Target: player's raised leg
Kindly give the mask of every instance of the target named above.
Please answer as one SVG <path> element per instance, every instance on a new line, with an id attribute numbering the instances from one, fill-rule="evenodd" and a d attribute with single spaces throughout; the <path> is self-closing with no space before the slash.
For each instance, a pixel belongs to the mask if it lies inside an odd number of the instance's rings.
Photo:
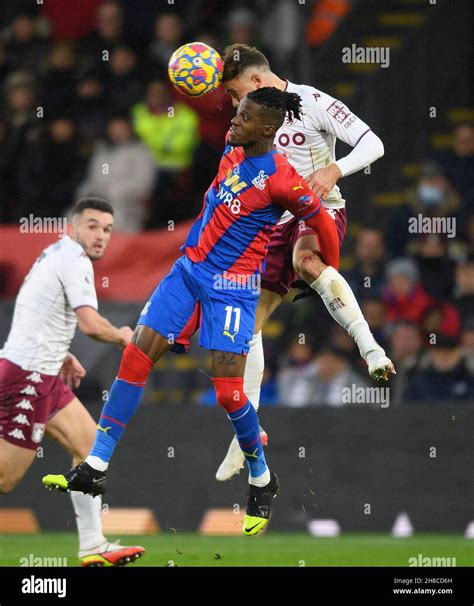
<path id="1" fill-rule="evenodd" d="M 79 558 L 82 566 L 120 566 L 136 560 L 144 554 L 144 548 L 139 546 L 125 546 L 108 541 L 104 536 L 102 530 L 102 503 L 101 498 L 94 498 L 90 495 L 75 491 L 70 492 L 76 518 L 79 541 Z M 80 401 L 76 397 L 72 402 L 55 414 L 46 425 L 46 434 L 57 442 L 71 454 L 74 466 L 84 460 L 93 444 L 95 435 L 96 425 L 92 417 Z"/>
<path id="2" fill-rule="evenodd" d="M 351 289 L 348 283 L 335 268 L 327 265 L 321 259 L 317 237 L 314 233 L 301 236 L 297 241 L 293 253 L 293 261 L 295 270 L 320 296 L 333 319 L 341 325 L 355 341 L 363 358 L 367 363 L 370 376 L 375 379 L 388 379 L 389 374 L 395 373 L 394 365 L 374 338 Z"/>
<path id="3" fill-rule="evenodd" d="M 212 351 L 212 365 L 213 381 L 218 403 L 225 411 L 233 426 L 238 443 L 247 462 L 249 470 L 249 488 L 247 505 L 243 528 L 244 534 L 251 536 L 261 531 L 266 525 L 270 517 L 272 499 L 278 494 L 279 484 L 277 476 L 269 470 L 264 456 L 257 413 L 244 392 L 243 385 L 243 376 L 245 365 L 245 357 L 236 353 L 217 351 Z"/>

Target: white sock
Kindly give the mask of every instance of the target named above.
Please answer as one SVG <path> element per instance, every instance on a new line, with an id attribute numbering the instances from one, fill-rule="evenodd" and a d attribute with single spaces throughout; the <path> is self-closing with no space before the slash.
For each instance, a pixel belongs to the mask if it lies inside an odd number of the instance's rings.
<path id="1" fill-rule="evenodd" d="M 260 487 L 263 487 L 267 485 L 270 481 L 270 472 L 268 468 L 268 466 L 266 470 L 263 474 L 259 475 L 261 476 L 253 477 L 249 474 L 249 478 L 248 480 L 249 484 Z"/>
<path id="2" fill-rule="evenodd" d="M 262 331 L 257 332 L 250 342 L 250 349 L 247 358 L 245 367 L 243 388 L 246 395 L 256 411 L 258 410 L 259 406 L 261 388 L 261 384 L 263 379 L 264 367 L 264 355 L 262 337 Z"/>
<path id="3" fill-rule="evenodd" d="M 102 532 L 101 510 L 102 502 L 101 497 L 93 497 L 90 495 L 75 491 L 70 493 L 75 513 L 79 539 L 79 551 L 94 549 L 93 548 L 100 545 L 106 540 Z"/>
<path id="4" fill-rule="evenodd" d="M 383 350 L 375 340 L 365 319 L 354 295 L 348 283 L 332 266 L 328 266 L 314 282 L 310 285 L 321 297 L 327 309 L 335 321 L 342 326 L 355 341 L 364 360 L 366 360 L 368 353 L 375 350 L 383 352 Z"/>
<path id="5" fill-rule="evenodd" d="M 98 471 L 105 472 L 108 468 L 108 462 L 103 461 L 103 460 L 96 456 L 89 455 L 84 461 L 94 469 Z"/>

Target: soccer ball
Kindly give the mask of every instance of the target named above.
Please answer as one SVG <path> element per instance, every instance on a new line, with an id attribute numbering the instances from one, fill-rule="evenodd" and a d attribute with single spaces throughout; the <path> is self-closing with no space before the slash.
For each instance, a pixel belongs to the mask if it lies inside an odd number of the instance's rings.
<path id="1" fill-rule="evenodd" d="M 170 59 L 168 66 L 168 71 L 169 77 L 175 88 L 181 93 L 193 97 L 199 97 L 212 91 L 218 88 L 222 77 L 223 63 L 219 54 L 216 50 L 204 43 L 198 42 L 192 42 L 179 47 L 173 54 Z"/>

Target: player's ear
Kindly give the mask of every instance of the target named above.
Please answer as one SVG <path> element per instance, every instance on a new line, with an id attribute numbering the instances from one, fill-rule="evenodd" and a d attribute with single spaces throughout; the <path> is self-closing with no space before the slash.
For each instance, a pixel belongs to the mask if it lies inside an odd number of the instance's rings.
<path id="1" fill-rule="evenodd" d="M 265 137 L 274 137 L 276 133 L 276 129 L 274 125 L 268 124 L 264 126 L 263 133 Z"/>
<path id="2" fill-rule="evenodd" d="M 257 73 L 253 74 L 252 74 L 251 78 L 252 82 L 256 89 L 262 87 L 262 80 L 261 76 Z"/>

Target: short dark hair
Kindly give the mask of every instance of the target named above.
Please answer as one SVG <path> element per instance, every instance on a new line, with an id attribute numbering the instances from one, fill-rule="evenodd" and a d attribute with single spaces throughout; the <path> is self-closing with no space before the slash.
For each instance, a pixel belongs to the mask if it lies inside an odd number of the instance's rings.
<path id="1" fill-rule="evenodd" d="M 222 80 L 225 83 L 241 75 L 247 68 L 252 67 L 260 68 L 266 71 L 270 69 L 269 61 L 264 54 L 254 47 L 244 44 L 234 44 L 225 48 L 223 55 L 224 66 Z"/>
<path id="2" fill-rule="evenodd" d="M 72 212 L 72 216 L 80 214 L 87 209 L 91 209 L 96 210 L 114 215 L 114 211 L 112 206 L 104 199 L 97 197 L 85 197 L 78 200 L 74 205 Z"/>
<path id="3" fill-rule="evenodd" d="M 249 93 L 246 98 L 262 106 L 262 108 L 259 113 L 264 115 L 265 119 L 272 123 L 277 129 L 281 127 L 286 117 L 291 121 L 294 119 L 300 119 L 301 115 L 301 97 L 297 94 L 283 91 L 274 87 L 261 87 Z"/>

